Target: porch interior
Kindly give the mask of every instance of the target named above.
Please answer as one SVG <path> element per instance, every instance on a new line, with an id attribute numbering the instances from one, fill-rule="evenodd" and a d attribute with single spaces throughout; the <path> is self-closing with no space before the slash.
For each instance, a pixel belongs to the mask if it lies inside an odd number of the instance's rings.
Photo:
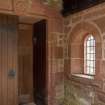
<path id="1" fill-rule="evenodd" d="M 37 37 L 38 35 L 36 34 L 40 34 L 39 36 L 41 35 L 41 31 L 44 29 L 41 29 L 40 24 L 38 28 L 37 25 L 37 24 L 44 20 L 40 18 L 39 18 L 19 17 L 19 25 L 18 42 L 18 75 L 18 89 L 19 101 L 19 105 L 27 104 L 28 105 L 30 103 L 35 104 L 39 104 L 41 105 L 45 101 L 42 98 L 41 100 L 42 95 L 41 91 L 42 91 L 40 87 L 41 87 L 45 88 L 41 85 L 41 81 L 42 81 L 42 85 L 44 82 L 45 81 L 40 80 L 44 77 L 40 77 L 44 75 L 42 71 L 41 73 L 42 68 L 40 68 L 43 64 L 41 59 L 43 59 L 43 54 L 39 51 L 42 51 L 44 54 L 43 49 L 38 48 L 42 45 L 40 41 L 44 39 L 42 37 L 44 34 L 38 39 Z M 39 102 L 38 100 L 43 101 L 43 102 Z M 40 31 L 39 33 L 36 32 Z M 36 41 L 37 38 L 37 43 Z M 39 45 L 38 43 L 39 41 Z"/>

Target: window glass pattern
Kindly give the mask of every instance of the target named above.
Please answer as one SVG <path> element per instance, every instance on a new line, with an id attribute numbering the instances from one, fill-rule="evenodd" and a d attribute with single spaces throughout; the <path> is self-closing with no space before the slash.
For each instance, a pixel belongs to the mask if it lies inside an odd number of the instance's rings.
<path id="1" fill-rule="evenodd" d="M 86 37 L 84 45 L 84 73 L 88 75 L 95 75 L 95 55 L 96 57 L 95 49 L 96 45 L 95 44 L 95 40 L 93 36 L 92 35 L 88 35 L 90 36 Z"/>

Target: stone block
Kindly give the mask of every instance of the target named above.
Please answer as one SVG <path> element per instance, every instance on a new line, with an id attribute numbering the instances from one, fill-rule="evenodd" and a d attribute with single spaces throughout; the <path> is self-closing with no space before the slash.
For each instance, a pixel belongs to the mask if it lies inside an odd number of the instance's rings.
<path id="1" fill-rule="evenodd" d="M 84 60 L 85 59 L 71 59 L 71 73 L 83 73 L 84 69 L 84 62 L 83 64 Z"/>
<path id="2" fill-rule="evenodd" d="M 11 10 L 12 12 L 13 7 L 12 0 L 0 0 L 0 8 L 1 10 L 5 10 L 10 11 Z"/>
<path id="3" fill-rule="evenodd" d="M 71 58 L 78 58 L 76 59 L 80 58 L 84 58 L 84 45 L 77 43 L 76 44 L 72 44 L 71 47 Z"/>
<path id="4" fill-rule="evenodd" d="M 62 59 L 64 55 L 63 48 L 64 47 L 55 47 L 54 51 L 55 55 L 54 57 L 57 59 Z"/>
<path id="5" fill-rule="evenodd" d="M 81 21 L 82 17 L 83 16 L 76 16 L 72 18 L 72 23 L 76 23 L 80 21 Z"/>
<path id="6" fill-rule="evenodd" d="M 100 29 L 103 34 L 105 31 L 105 16 L 102 17 L 94 20 L 94 21 Z M 103 11 L 101 12 L 105 12 L 105 10 Z"/>
<path id="7" fill-rule="evenodd" d="M 103 9 L 97 9 L 91 12 L 91 11 L 87 13 L 82 17 L 85 19 L 89 19 L 96 18 L 96 17 L 104 15 L 105 11 L 105 8 L 101 8 Z"/>

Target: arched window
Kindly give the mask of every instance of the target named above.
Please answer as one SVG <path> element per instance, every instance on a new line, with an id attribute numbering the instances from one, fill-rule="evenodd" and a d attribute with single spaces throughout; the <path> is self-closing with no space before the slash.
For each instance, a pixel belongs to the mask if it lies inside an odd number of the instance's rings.
<path id="1" fill-rule="evenodd" d="M 84 44 L 84 74 L 91 75 L 95 75 L 95 59 L 96 61 L 95 54 L 96 56 L 95 47 L 96 47 L 95 43 L 95 39 L 92 35 L 88 35 L 90 36 L 86 37 Z"/>

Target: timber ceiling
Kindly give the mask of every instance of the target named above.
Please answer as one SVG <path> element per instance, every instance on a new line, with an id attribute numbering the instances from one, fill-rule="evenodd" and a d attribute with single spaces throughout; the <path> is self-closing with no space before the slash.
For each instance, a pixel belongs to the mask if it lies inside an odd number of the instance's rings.
<path id="1" fill-rule="evenodd" d="M 105 2 L 105 0 L 63 0 L 63 8 L 62 12 L 63 16 L 66 16 L 80 11 L 91 7 L 99 4 Z"/>

